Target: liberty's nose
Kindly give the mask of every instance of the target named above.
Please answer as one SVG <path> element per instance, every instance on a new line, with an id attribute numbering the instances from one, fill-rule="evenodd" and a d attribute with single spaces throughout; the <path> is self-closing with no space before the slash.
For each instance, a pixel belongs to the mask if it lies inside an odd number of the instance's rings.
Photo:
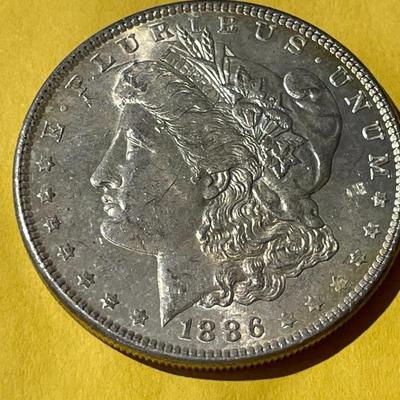
<path id="1" fill-rule="evenodd" d="M 120 128 L 116 133 L 110 145 L 99 164 L 92 175 L 90 181 L 93 187 L 98 188 L 104 188 L 115 189 L 121 187 L 123 183 L 122 167 L 125 157 L 125 150 L 124 145 L 125 145 L 123 137 L 124 130 Z"/>

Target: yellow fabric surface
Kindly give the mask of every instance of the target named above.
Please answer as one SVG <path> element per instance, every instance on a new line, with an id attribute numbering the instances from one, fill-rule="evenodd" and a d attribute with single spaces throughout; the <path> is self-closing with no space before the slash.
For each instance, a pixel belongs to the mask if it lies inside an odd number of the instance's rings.
<path id="1" fill-rule="evenodd" d="M 33 267 L 21 240 L 14 215 L 12 192 L 12 164 L 15 146 L 23 119 L 38 89 L 59 62 L 81 42 L 105 26 L 134 12 L 160 4 L 158 0 L 1 0 L 0 5 L 0 138 L 0 343 L 0 400 L 29 399 L 235 399 L 359 399 L 400 399 L 400 353 L 400 297 L 394 298 L 400 285 L 399 261 L 372 301 L 350 322 L 333 335 L 313 348 L 291 358 L 253 370 L 241 372 L 179 375 L 147 366 L 119 353 L 92 336 L 66 313 L 47 290 Z M 350 49 L 366 64 L 396 103 L 400 104 L 400 55 L 398 22 L 400 18 L 400 0 L 272 0 L 260 2 L 298 16 L 328 32 Z"/>

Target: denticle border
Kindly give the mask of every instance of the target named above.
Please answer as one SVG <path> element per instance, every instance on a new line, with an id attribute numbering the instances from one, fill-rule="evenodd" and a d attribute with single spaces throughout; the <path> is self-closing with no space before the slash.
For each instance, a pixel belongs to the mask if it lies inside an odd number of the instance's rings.
<path id="1" fill-rule="evenodd" d="M 15 156 L 14 173 L 14 193 L 17 217 L 25 243 L 40 275 L 59 301 L 71 311 L 73 316 L 94 334 L 117 349 L 141 359 L 158 363 L 197 368 L 235 368 L 274 360 L 293 353 L 314 343 L 333 331 L 346 321 L 371 295 L 387 272 L 394 257 L 399 236 L 400 173 L 399 126 L 391 104 L 370 74 L 354 56 L 330 37 L 309 24 L 282 12 L 256 5 L 232 2 L 208 1 L 187 3 L 178 3 L 157 7 L 126 18 L 97 33 L 74 50 L 56 69 L 42 87 L 35 99 L 23 124 Z M 396 172 L 396 191 L 392 219 L 382 247 L 371 267 L 352 292 L 347 295 L 343 301 L 317 321 L 292 334 L 254 346 L 240 347 L 230 350 L 206 350 L 173 345 L 144 336 L 121 326 L 88 305 L 64 280 L 47 253 L 36 230 L 30 204 L 29 181 L 29 163 L 31 140 L 46 104 L 61 81 L 73 67 L 93 50 L 131 28 L 154 20 L 173 15 L 194 12 L 226 12 L 251 16 L 287 27 L 322 46 L 326 51 L 336 56 L 355 76 L 369 93 L 382 117 L 392 145 Z"/>

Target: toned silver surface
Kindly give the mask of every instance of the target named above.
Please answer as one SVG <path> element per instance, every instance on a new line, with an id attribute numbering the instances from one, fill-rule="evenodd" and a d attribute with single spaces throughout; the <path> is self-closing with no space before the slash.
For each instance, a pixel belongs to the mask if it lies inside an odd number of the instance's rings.
<path id="1" fill-rule="evenodd" d="M 38 271 L 52 292 L 86 327 L 114 347 L 143 358 L 165 363 L 209 367 L 254 364 L 284 356 L 321 338 L 348 318 L 369 297 L 389 268 L 398 242 L 398 121 L 393 107 L 364 67 L 333 39 L 289 15 L 255 5 L 225 2 L 191 2 L 160 7 L 128 17 L 90 38 L 60 64 L 39 92 L 24 123 L 16 153 L 14 183 L 16 206 L 22 234 Z"/>

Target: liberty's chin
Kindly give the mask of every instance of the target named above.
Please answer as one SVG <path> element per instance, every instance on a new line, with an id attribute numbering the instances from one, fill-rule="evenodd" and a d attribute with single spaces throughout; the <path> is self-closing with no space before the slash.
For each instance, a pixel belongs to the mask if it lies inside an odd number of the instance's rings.
<path id="1" fill-rule="evenodd" d="M 112 244 L 129 250 L 133 250 L 128 244 L 128 235 L 122 227 L 121 221 L 123 218 L 123 213 L 116 217 L 110 217 L 103 219 L 103 220 L 100 226 L 100 230 L 102 237 Z"/>
<path id="2" fill-rule="evenodd" d="M 119 217 L 108 217 L 104 218 L 100 226 L 100 232 L 103 238 L 107 240 L 110 243 L 126 250 L 135 252 L 146 255 L 157 256 L 158 252 L 154 250 L 152 245 L 147 246 L 146 244 L 150 242 L 150 237 L 146 236 L 153 234 L 150 232 L 146 232 L 138 225 L 128 219 L 127 214 L 122 210 L 118 216 Z M 161 240 L 158 236 L 154 241 Z"/>

